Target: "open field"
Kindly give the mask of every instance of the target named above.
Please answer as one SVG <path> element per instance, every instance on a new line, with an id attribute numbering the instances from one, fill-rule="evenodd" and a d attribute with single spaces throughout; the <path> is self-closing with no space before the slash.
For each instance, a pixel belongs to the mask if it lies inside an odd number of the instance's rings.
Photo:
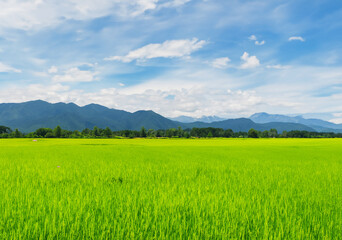
<path id="1" fill-rule="evenodd" d="M 122 140 L 50 140 L 44 139 L 34 142 L 30 139 L 12 140 L 0 140 L 0 239 L 153 239 L 225 239 L 229 238 L 294 239 L 339 239 L 342 235 L 342 140 L 326 139 L 244 139 L 174 140 L 166 139 L 154 140 L 144 139 Z"/>

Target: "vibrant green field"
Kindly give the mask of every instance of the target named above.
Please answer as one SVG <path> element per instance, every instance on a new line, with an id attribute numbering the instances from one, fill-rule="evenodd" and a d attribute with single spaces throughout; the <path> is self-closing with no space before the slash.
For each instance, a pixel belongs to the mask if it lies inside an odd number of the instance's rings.
<path id="1" fill-rule="evenodd" d="M 168 139 L 160 140 L 41 140 L 24 139 L 20 140 L 0 140 L 0 239 L 219 239 L 341 239 L 342 233 L 342 140 L 269 139 L 256 140 L 250 139 L 172 140 Z"/>

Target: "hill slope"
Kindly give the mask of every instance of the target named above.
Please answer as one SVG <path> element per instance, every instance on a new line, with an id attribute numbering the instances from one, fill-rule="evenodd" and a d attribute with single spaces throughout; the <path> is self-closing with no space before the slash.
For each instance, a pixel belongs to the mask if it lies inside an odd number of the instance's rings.
<path id="1" fill-rule="evenodd" d="M 200 118 L 194 118 L 186 116 L 181 116 L 174 118 L 170 118 L 171 120 L 180 122 L 185 123 L 190 123 L 199 122 L 210 123 L 220 121 L 226 120 L 226 119 L 215 116 L 203 116 Z"/>
<path id="2" fill-rule="evenodd" d="M 0 104 L 0 125 L 4 125 L 13 128 L 17 128 L 25 132 L 30 132 L 42 127 L 54 128 L 59 124 L 63 129 L 72 130 L 81 130 L 85 128 L 92 128 L 95 126 L 102 128 L 109 127 L 113 130 L 120 130 L 125 129 L 138 130 L 143 126 L 146 128 L 160 129 L 178 127 L 177 123 L 161 116 L 151 111 L 140 111 L 135 113 L 131 113 L 120 110 L 110 109 L 100 105 L 92 104 L 82 107 L 80 107 L 72 103 L 68 104 L 62 103 L 51 104 L 43 101 L 38 100 L 24 103 L 14 103 Z"/>
<path id="3" fill-rule="evenodd" d="M 82 107 L 72 103 L 59 103 L 53 104 L 39 100 L 22 103 L 6 103 L 0 104 L 0 125 L 8 126 L 13 129 L 17 128 L 24 132 L 32 132 L 41 127 L 54 128 L 59 124 L 63 129 L 72 130 L 82 130 L 85 128 L 92 128 L 95 126 L 102 128 L 108 127 L 114 130 L 140 130 L 143 126 L 147 129 L 163 129 L 176 128 L 179 126 L 183 128 L 204 127 L 210 127 L 228 129 L 235 131 L 247 131 L 252 128 L 262 131 L 274 128 L 278 130 L 278 132 L 296 130 L 301 130 L 314 131 L 313 128 L 297 123 L 272 122 L 270 123 L 256 123 L 249 119 L 244 118 L 219 121 L 208 123 L 203 122 L 183 123 L 168 119 L 152 111 L 139 111 L 132 113 L 121 110 L 112 109 L 96 104 L 92 104 Z"/>
<path id="4" fill-rule="evenodd" d="M 315 131 L 322 132 L 322 131 L 327 132 L 342 132 L 342 124 L 336 124 L 326 121 L 318 119 L 306 119 L 301 116 L 292 117 L 284 115 L 274 114 L 261 113 L 257 113 L 250 116 L 250 119 L 256 123 L 263 123 L 278 122 L 297 123 L 305 125 L 315 129 Z"/>
<path id="5" fill-rule="evenodd" d="M 270 129 L 274 128 L 278 130 L 278 132 L 296 130 L 315 131 L 315 130 L 309 127 L 302 124 L 277 122 L 267 123 L 262 124 L 256 123 L 249 119 L 245 118 L 241 118 L 237 119 L 230 119 L 222 121 L 210 123 L 204 123 L 198 122 L 187 124 L 188 127 L 210 127 L 227 129 L 231 129 L 235 132 L 240 131 L 246 132 L 253 128 L 260 131 L 270 130 Z"/>

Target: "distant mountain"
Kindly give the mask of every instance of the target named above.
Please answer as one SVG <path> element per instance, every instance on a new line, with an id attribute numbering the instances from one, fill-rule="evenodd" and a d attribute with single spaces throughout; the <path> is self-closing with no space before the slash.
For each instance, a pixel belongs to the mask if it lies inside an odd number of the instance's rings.
<path id="1" fill-rule="evenodd" d="M 157 114 L 152 111 L 139 111 L 134 113 L 130 113 L 125 111 L 112 109 L 96 104 L 92 104 L 82 107 L 80 107 L 72 103 L 59 103 L 53 104 L 38 100 L 24 103 L 10 103 L 0 104 L 0 125 L 8 126 L 12 128 L 12 129 L 17 128 L 24 132 L 30 132 L 42 127 L 54 128 L 59 124 L 63 129 L 72 130 L 81 130 L 85 128 L 92 128 L 95 126 L 102 128 L 109 127 L 113 130 L 120 130 L 125 129 L 136 130 L 140 130 L 142 126 L 148 129 L 150 128 L 157 129 L 176 128 L 180 125 L 176 122 L 172 121 Z"/>
<path id="2" fill-rule="evenodd" d="M 0 104 L 0 125 L 11 127 L 13 129 L 17 128 L 21 131 L 28 133 L 42 127 L 50 128 L 54 128 L 59 124 L 63 129 L 72 130 L 82 130 L 85 128 L 92 128 L 95 126 L 102 128 L 108 127 L 114 130 L 140 130 L 143 126 L 147 129 L 165 129 L 181 127 L 185 129 L 188 128 L 199 127 L 197 128 L 208 127 L 230 129 L 234 131 L 248 131 L 252 128 L 262 131 L 274 128 L 278 130 L 278 132 L 296 130 L 300 130 L 315 131 L 312 127 L 306 126 L 300 123 L 273 122 L 265 123 L 256 123 L 249 119 L 244 118 L 210 122 L 202 122 L 198 121 L 190 123 L 182 123 L 168 119 L 152 111 L 139 111 L 132 113 L 121 110 L 112 109 L 96 104 L 92 104 L 81 107 L 72 103 L 59 103 L 53 104 L 39 100 L 22 103 L 6 103 Z"/>
<path id="3" fill-rule="evenodd" d="M 220 121 L 226 120 L 226 119 L 215 116 L 203 116 L 200 118 L 195 118 L 187 116 L 181 116 L 174 118 L 170 118 L 171 120 L 180 122 L 185 123 L 202 122 L 206 123 L 210 123 Z"/>
<path id="4" fill-rule="evenodd" d="M 241 118 L 237 119 L 230 119 L 218 122 L 208 123 L 202 123 L 200 122 L 190 123 L 186 125 L 191 128 L 194 127 L 199 127 L 203 128 L 210 127 L 227 129 L 231 129 L 235 132 L 240 131 L 246 132 L 253 128 L 257 130 L 262 131 L 269 130 L 273 128 L 278 130 L 278 132 L 297 130 L 310 131 L 314 132 L 315 130 L 309 127 L 302 124 L 292 123 L 275 122 L 259 124 L 260 123 L 256 123 L 249 119 L 245 118 Z"/>
<path id="5" fill-rule="evenodd" d="M 342 132 L 342 124 L 336 124 L 326 121 L 318 119 L 306 119 L 301 116 L 297 116 L 293 117 L 289 116 L 276 114 L 261 113 L 257 113 L 250 116 L 250 119 L 256 123 L 263 123 L 278 122 L 297 123 L 305 125 L 310 127 L 314 129 L 319 132 Z"/>

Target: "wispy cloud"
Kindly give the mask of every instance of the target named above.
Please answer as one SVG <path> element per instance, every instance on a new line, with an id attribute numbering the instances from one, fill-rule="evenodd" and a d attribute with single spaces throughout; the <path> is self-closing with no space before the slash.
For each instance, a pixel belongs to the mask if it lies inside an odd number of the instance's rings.
<path id="1" fill-rule="evenodd" d="M 0 62 L 0 72 L 9 72 L 20 73 L 23 72 L 19 69 L 17 69 L 13 67 Z"/>
<path id="2" fill-rule="evenodd" d="M 342 124 L 342 112 L 338 113 L 334 113 L 333 116 L 336 117 L 328 121 L 335 123 L 336 124 Z"/>
<path id="3" fill-rule="evenodd" d="M 255 41 L 255 45 L 261 46 L 265 44 L 266 43 L 263 39 L 262 41 Z"/>
<path id="4" fill-rule="evenodd" d="M 25 0 L 0 0 L 0 54 L 0 71 L 8 73 L 0 73 L 0 102 L 33 100 L 39 98 L 51 101 L 73 101 L 80 104 L 95 102 L 111 107 L 129 110 L 145 109 L 149 108 L 166 115 L 174 115 L 185 113 L 190 116 L 235 114 L 239 116 L 248 111 L 248 116 L 255 111 L 262 111 L 282 113 L 305 112 L 342 112 L 342 107 L 335 102 L 341 102 L 341 70 L 342 56 L 340 25 L 342 18 L 340 11 L 319 7 L 328 4 L 332 6 L 336 3 L 329 0 L 312 5 L 311 10 L 319 14 L 302 15 L 296 9 L 305 7 L 304 1 L 240 1 L 204 0 L 193 1 L 185 0 Z M 307 32 L 316 44 L 301 44 L 310 40 L 303 34 Z M 229 106 L 220 106 L 225 101 L 230 101 Z M 89 62 L 99 64 L 95 65 L 84 64 Z M 331 115 L 330 119 L 340 119 Z M 228 89 L 232 91 L 229 96 Z"/>
<path id="5" fill-rule="evenodd" d="M 252 35 L 248 38 L 250 41 L 254 41 L 255 43 L 255 45 L 261 46 L 265 44 L 267 42 L 265 40 L 259 41 L 258 42 L 258 38 L 254 35 Z"/>
<path id="6" fill-rule="evenodd" d="M 291 37 L 287 40 L 292 41 L 298 41 L 305 42 L 305 39 L 303 37 L 299 36 L 293 36 Z"/>
<path id="7" fill-rule="evenodd" d="M 34 28 L 42 28 L 60 23 L 65 20 L 71 19 L 76 20 L 87 20 L 112 15 L 122 17 L 135 17 L 144 13 L 149 10 L 157 10 L 161 8 L 178 7 L 190 1 L 191 0 L 168 0 L 164 1 L 156 0 L 99 0 L 95 1 L 91 0 L 72 0 L 54 1 L 32 0 L 25 1 L 17 0 L 6 0 L 0 2 L 0 7 L 1 11 L 0 18 L 0 28 L 12 28 L 26 30 Z"/>
<path id="8" fill-rule="evenodd" d="M 58 68 L 56 66 L 52 66 L 48 69 L 48 73 L 53 74 L 58 72 Z"/>
<path id="9" fill-rule="evenodd" d="M 258 38 L 254 35 L 251 35 L 249 38 L 249 40 L 254 41 L 258 40 L 256 39 Z"/>
<path id="10" fill-rule="evenodd" d="M 228 64 L 231 60 L 227 57 L 221 57 L 223 58 L 218 58 L 216 59 L 212 62 L 212 66 L 215 68 L 224 69 L 228 67 Z"/>
<path id="11" fill-rule="evenodd" d="M 183 5 L 191 1 L 192 0 L 172 0 L 174 1 L 169 1 L 165 2 L 160 5 L 162 7 L 175 7 Z"/>
<path id="12" fill-rule="evenodd" d="M 290 68 L 290 66 L 277 64 L 278 65 L 267 65 L 266 68 L 271 69 L 286 69 Z"/>
<path id="13" fill-rule="evenodd" d="M 5 101 L 15 102 L 22 101 L 35 100 L 37 98 L 53 102 L 73 102 L 82 105 L 93 103 L 102 104 L 106 106 L 118 109 L 124 109 L 132 112 L 143 109 L 151 109 L 163 115 L 175 117 L 179 115 L 187 115 L 199 117 L 205 115 L 215 115 L 213 114 L 226 115 L 229 113 L 236 115 L 243 113 L 247 116 L 252 108 L 256 105 L 262 102 L 262 98 L 256 95 L 254 91 L 231 90 L 226 88 L 216 89 L 211 89 L 207 87 L 185 88 L 186 89 L 154 90 L 149 89 L 136 93 L 127 93 L 121 89 L 112 88 L 100 89 L 99 91 L 87 92 L 76 90 L 71 90 L 66 86 L 59 84 L 53 85 L 30 85 L 25 88 L 18 86 L 14 88 L 7 89 L 6 91 L 0 89 L 0 101 Z"/>
<path id="14" fill-rule="evenodd" d="M 116 56 L 105 58 L 105 60 L 110 61 L 121 61 L 127 63 L 131 62 L 135 60 L 143 60 L 157 58 L 177 58 L 187 56 L 189 56 L 191 53 L 200 49 L 206 44 L 206 41 L 202 40 L 201 41 L 196 38 L 191 40 L 187 39 L 183 40 L 168 40 L 161 44 L 150 44 L 138 49 L 134 50 L 130 52 L 125 56 Z"/>
<path id="15" fill-rule="evenodd" d="M 99 73 L 95 72 L 89 71 L 83 71 L 78 68 L 72 68 L 68 70 L 67 70 L 64 75 L 56 75 L 52 78 L 53 82 L 90 82 L 100 80 L 95 76 Z"/>
<path id="16" fill-rule="evenodd" d="M 167 72 L 152 80 L 131 86 L 94 89 L 73 89 L 68 83 L 38 84 L 23 86 L 19 84 L 0 89 L 0 102 L 14 102 L 41 99 L 53 102 L 74 102 L 81 105 L 92 103 L 102 104 L 109 107 L 131 111 L 150 109 L 166 116 L 188 115 L 189 116 L 216 115 L 224 117 L 235 117 L 248 116 L 256 112 L 265 111 L 281 113 L 306 113 L 319 112 L 320 108 L 328 112 L 342 112 L 341 106 L 334 103 L 342 101 L 342 94 L 337 94 L 327 97 L 315 97 L 312 93 L 339 83 L 337 76 L 342 76 L 340 68 L 294 67 L 280 71 L 265 71 L 261 68 L 256 71 L 242 71 L 247 74 L 241 76 L 241 72 L 237 74 L 233 74 L 228 71 L 221 71 L 211 68 L 199 70 L 186 68 L 182 70 Z M 319 73 L 328 77 L 323 82 Z M 339 119 L 341 115 L 336 115 L 330 119 Z M 170 99 L 166 96 L 175 96 Z M 121 82 L 115 82 L 116 85 Z"/>

